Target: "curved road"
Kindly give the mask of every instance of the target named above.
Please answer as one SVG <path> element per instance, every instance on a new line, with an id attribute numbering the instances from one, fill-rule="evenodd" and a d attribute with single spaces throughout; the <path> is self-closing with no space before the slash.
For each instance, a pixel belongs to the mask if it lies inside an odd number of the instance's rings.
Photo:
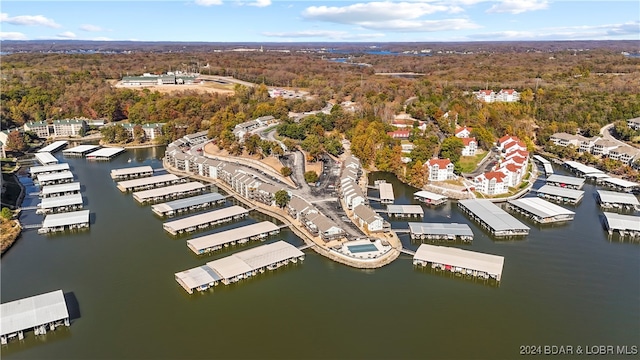
<path id="1" fill-rule="evenodd" d="M 614 125 L 613 123 L 606 125 L 600 129 L 600 133 L 604 139 L 612 141 L 622 146 L 633 146 L 623 141 L 616 139 L 612 134 L 612 129 Z"/>

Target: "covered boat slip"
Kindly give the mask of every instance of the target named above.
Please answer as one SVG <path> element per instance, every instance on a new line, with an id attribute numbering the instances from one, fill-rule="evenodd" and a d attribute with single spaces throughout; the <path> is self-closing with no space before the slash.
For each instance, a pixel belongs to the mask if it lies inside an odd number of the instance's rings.
<path id="1" fill-rule="evenodd" d="M 423 208 L 419 205 L 387 205 L 387 212 L 389 216 L 400 217 L 424 217 L 424 212 Z"/>
<path id="2" fill-rule="evenodd" d="M 193 294 L 194 290 L 203 291 L 217 285 L 222 278 L 210 267 L 206 265 L 176 273 L 175 274 L 175 279 L 189 294 Z"/>
<path id="3" fill-rule="evenodd" d="M 63 196 L 75 194 L 79 194 L 81 190 L 81 186 L 79 182 L 74 182 L 70 183 L 67 183 L 55 185 L 48 185 L 42 187 L 40 193 L 40 197 L 45 198 Z"/>
<path id="4" fill-rule="evenodd" d="M 89 227 L 89 210 L 82 210 L 78 211 L 55 214 L 46 215 L 43 222 L 42 226 L 38 231 L 39 234 L 54 232 L 64 231 L 67 229 L 81 229 Z"/>
<path id="5" fill-rule="evenodd" d="M 448 199 L 446 196 L 427 191 L 419 191 L 414 194 L 414 200 L 422 202 L 428 205 L 432 205 L 436 206 L 441 205 L 446 203 Z"/>
<path id="6" fill-rule="evenodd" d="M 384 182 L 378 184 L 379 188 L 380 196 L 381 203 L 386 204 L 392 204 L 395 200 L 395 198 L 392 185 L 393 184 Z"/>
<path id="7" fill-rule="evenodd" d="M 249 225 L 213 234 L 203 236 L 188 240 L 186 245 L 197 255 L 219 250 L 230 245 L 244 244 L 252 240 L 260 240 L 264 241 L 268 236 L 279 234 L 280 227 L 268 221 L 264 221 L 259 223 Z"/>
<path id="8" fill-rule="evenodd" d="M 554 171 L 552 165 L 549 163 L 545 164 L 543 164 L 544 170 L 546 175 L 548 176 L 554 174 Z"/>
<path id="9" fill-rule="evenodd" d="M 24 339 L 24 331 L 31 329 L 34 330 L 35 335 L 46 335 L 47 329 L 52 330 L 57 326 L 64 324 L 69 327 L 69 314 L 62 290 L 58 290 L 9 302 L 0 305 L 0 338 L 3 345 L 8 343 L 9 338 L 17 337 L 20 340 Z"/>
<path id="10" fill-rule="evenodd" d="M 604 176 L 605 177 L 609 177 L 603 171 L 574 161 L 564 161 L 564 165 L 570 169 L 580 177 L 589 178 L 596 178 Z"/>
<path id="11" fill-rule="evenodd" d="M 453 241 L 458 239 L 465 242 L 472 242 L 474 235 L 469 225 L 456 223 L 409 223 L 410 233 L 411 239 L 416 240 L 448 240 Z"/>
<path id="12" fill-rule="evenodd" d="M 240 206 L 235 205 L 225 208 L 211 211 L 163 223 L 163 229 L 173 235 L 177 235 L 186 232 L 191 232 L 208 228 L 208 227 L 243 218 L 248 216 L 248 210 Z"/>
<path id="13" fill-rule="evenodd" d="M 597 190 L 597 195 L 598 201 L 601 207 L 609 209 L 616 209 L 614 208 L 623 209 L 636 210 L 640 209 L 640 204 L 638 200 L 635 195 L 628 193 L 623 193 L 611 191 L 603 190 Z"/>
<path id="14" fill-rule="evenodd" d="M 640 238 L 640 217 L 635 216 L 618 214 L 616 213 L 604 212 L 604 222 L 606 227 L 609 234 L 612 235 L 614 231 L 618 231 L 621 237 L 625 237 L 628 236 L 632 238 Z"/>
<path id="15" fill-rule="evenodd" d="M 568 203 L 574 205 L 578 204 L 582 199 L 584 195 L 584 191 L 564 188 L 548 185 L 544 185 L 537 190 L 536 190 L 538 198 L 540 197 L 563 203 Z"/>
<path id="16" fill-rule="evenodd" d="M 56 164 L 59 162 L 51 153 L 47 152 L 38 152 L 34 154 L 36 160 L 44 166 Z"/>
<path id="17" fill-rule="evenodd" d="M 98 150 L 87 154 L 86 158 L 90 160 L 102 160 L 106 161 L 110 160 L 120 154 L 126 151 L 125 149 L 120 147 L 105 147 L 107 148 L 102 148 Z"/>
<path id="18" fill-rule="evenodd" d="M 551 175 L 545 180 L 548 185 L 558 186 L 563 188 L 576 189 L 581 189 L 585 182 L 585 178 L 578 178 L 569 176 L 557 175 Z"/>
<path id="19" fill-rule="evenodd" d="M 55 152 L 61 149 L 66 146 L 69 142 L 62 140 L 58 141 L 55 141 L 37 151 L 40 152 L 48 152 L 50 153 Z"/>
<path id="20" fill-rule="evenodd" d="M 629 192 L 640 189 L 640 184 L 622 179 L 618 178 L 609 177 L 607 178 L 603 178 L 598 180 L 599 184 L 613 189 L 618 191 Z"/>
<path id="21" fill-rule="evenodd" d="M 133 198 L 138 202 L 142 204 L 149 203 L 155 203 L 166 200 L 172 199 L 176 199 L 199 194 L 205 191 L 207 187 L 203 184 L 198 182 L 188 182 L 175 185 L 159 188 L 141 191 L 133 193 Z"/>
<path id="22" fill-rule="evenodd" d="M 545 158 L 539 155 L 535 155 L 534 154 L 533 159 L 540 163 L 543 167 L 546 175 L 548 176 L 554 174 L 554 171 L 551 163 Z"/>
<path id="23" fill-rule="evenodd" d="M 53 173 L 47 174 L 41 174 L 36 177 L 36 179 L 40 186 L 54 185 L 59 184 L 69 183 L 73 181 L 74 175 L 69 171 L 64 171 L 62 172 Z"/>
<path id="24" fill-rule="evenodd" d="M 187 198 L 176 200 L 169 202 L 152 205 L 152 211 L 159 216 L 163 217 L 166 216 L 173 216 L 185 212 L 204 209 L 212 206 L 216 204 L 221 204 L 226 202 L 226 197 L 218 193 L 208 193 Z"/>
<path id="25" fill-rule="evenodd" d="M 63 155 L 66 156 L 77 156 L 81 157 L 85 155 L 90 152 L 91 152 L 100 147 L 101 146 L 95 145 L 80 145 L 72 148 L 63 150 Z"/>
<path id="26" fill-rule="evenodd" d="M 142 177 L 153 176 L 154 172 L 153 168 L 150 166 L 139 166 L 137 167 L 123 168 L 111 170 L 110 175 L 113 180 L 121 180 L 138 178 Z"/>
<path id="27" fill-rule="evenodd" d="M 66 171 L 70 171 L 69 163 L 59 163 L 57 164 L 42 166 L 34 166 L 30 167 L 29 171 L 32 178 L 34 178 L 41 174 L 46 174 L 62 172 Z"/>
<path id="28" fill-rule="evenodd" d="M 166 186 L 170 185 L 174 185 L 182 182 L 186 182 L 189 180 L 186 178 L 181 178 L 173 174 L 166 174 L 162 175 L 139 178 L 137 179 L 127 180 L 118 182 L 117 187 L 121 192 L 137 191 L 144 190 L 152 189 Z"/>
<path id="29" fill-rule="evenodd" d="M 71 211 L 82 209 L 83 205 L 83 200 L 81 194 L 78 193 L 76 194 L 55 197 L 43 198 L 41 202 L 38 206 L 36 213 L 44 214 Z"/>
<path id="30" fill-rule="evenodd" d="M 538 223 L 544 224 L 549 223 L 569 221 L 574 219 L 575 213 L 557 205 L 540 198 L 528 198 L 524 198 L 508 201 L 507 208 L 521 214 L 533 220 Z"/>
<path id="31" fill-rule="evenodd" d="M 542 164 L 550 164 L 550 161 L 540 155 L 536 155 L 538 154 L 534 155 L 533 154 L 533 159 L 541 163 Z"/>
<path id="32" fill-rule="evenodd" d="M 453 247 L 439 246 L 425 244 L 421 244 L 414 255 L 413 261 L 414 265 L 425 266 L 431 263 L 431 267 L 458 273 L 480 277 L 487 279 L 491 277 L 500 282 L 504 263 L 504 257 L 465 250 Z"/>
<path id="33" fill-rule="evenodd" d="M 458 204 L 461 209 L 484 228 L 496 237 L 523 236 L 528 235 L 530 229 L 525 225 L 489 200 L 468 199 L 466 200 L 459 200 Z"/>

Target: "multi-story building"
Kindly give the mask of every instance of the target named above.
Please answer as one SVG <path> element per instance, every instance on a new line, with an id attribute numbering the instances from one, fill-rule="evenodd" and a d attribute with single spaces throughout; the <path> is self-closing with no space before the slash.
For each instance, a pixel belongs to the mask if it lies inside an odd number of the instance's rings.
<path id="1" fill-rule="evenodd" d="M 466 127 L 461 127 L 456 130 L 455 132 L 455 136 L 459 138 L 469 138 L 471 134 L 472 130 L 471 128 L 464 126 Z"/>
<path id="2" fill-rule="evenodd" d="M 496 195 L 503 194 L 508 192 L 508 183 L 504 180 L 508 177 L 503 172 L 497 171 L 491 171 L 478 176 L 474 179 L 476 190 L 483 193 L 490 195 Z"/>
<path id="3" fill-rule="evenodd" d="M 611 140 L 605 139 L 598 139 L 595 143 L 592 149 L 592 153 L 595 155 L 599 155 L 606 156 L 608 155 L 610 151 L 620 146 L 620 144 Z"/>
<path id="4" fill-rule="evenodd" d="M 61 120 L 54 120 L 53 124 L 54 136 L 79 136 L 84 133 L 87 129 L 87 122 L 83 119 L 65 119 Z"/>
<path id="5" fill-rule="evenodd" d="M 428 167 L 428 181 L 443 181 L 455 178 L 454 172 L 454 166 L 449 159 L 438 159 L 434 158 L 427 161 L 425 165 Z"/>
<path id="6" fill-rule="evenodd" d="M 636 131 L 640 130 L 640 117 L 638 117 L 636 118 L 628 119 L 627 122 L 628 127 Z"/>
<path id="7" fill-rule="evenodd" d="M 365 229 L 370 232 L 375 232 L 384 230 L 384 219 L 373 210 L 369 207 L 364 205 L 359 205 L 354 208 L 354 216 L 359 225 Z"/>
<path id="8" fill-rule="evenodd" d="M 637 149 L 630 146 L 621 146 L 614 149 L 611 149 L 608 154 L 608 157 L 612 159 L 621 161 L 625 164 L 632 164 L 633 161 L 640 156 L 640 150 Z"/>
<path id="9" fill-rule="evenodd" d="M 460 139 L 462 140 L 464 146 L 462 150 L 462 156 L 474 156 L 476 155 L 477 147 L 477 142 L 475 138 L 475 137 L 465 137 Z"/>
<path id="10" fill-rule="evenodd" d="M 476 95 L 476 96 L 478 100 L 488 103 L 491 103 L 495 101 L 496 97 L 496 93 L 492 90 L 482 90 L 473 93 Z"/>
<path id="11" fill-rule="evenodd" d="M 49 132 L 50 128 L 49 124 L 45 121 L 41 121 L 37 122 L 29 122 L 24 124 L 23 126 L 24 132 L 29 131 L 35 133 L 39 138 L 43 138 L 45 139 L 49 137 L 50 136 Z"/>
<path id="12" fill-rule="evenodd" d="M 520 100 L 520 95 L 518 92 L 513 89 L 501 89 L 496 96 L 495 101 L 498 102 L 516 102 Z"/>

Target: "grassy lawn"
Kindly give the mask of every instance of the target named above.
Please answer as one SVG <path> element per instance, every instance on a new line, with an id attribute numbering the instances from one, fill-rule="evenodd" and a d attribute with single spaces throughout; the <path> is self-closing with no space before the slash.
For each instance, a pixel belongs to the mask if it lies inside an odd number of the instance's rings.
<path id="1" fill-rule="evenodd" d="M 477 154 L 474 156 L 464 156 L 460 157 L 459 164 L 462 173 L 469 173 L 473 171 L 477 168 L 478 163 L 486 156 L 486 152 L 482 152 L 482 153 Z"/>

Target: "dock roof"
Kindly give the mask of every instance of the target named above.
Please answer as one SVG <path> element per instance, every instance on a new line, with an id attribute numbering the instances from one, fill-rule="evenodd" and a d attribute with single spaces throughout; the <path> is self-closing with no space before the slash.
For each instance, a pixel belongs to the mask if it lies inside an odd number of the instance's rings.
<path id="1" fill-rule="evenodd" d="M 248 238 L 265 233 L 278 230 L 280 228 L 271 222 L 267 221 L 261 222 L 220 232 L 203 236 L 188 240 L 187 244 L 194 252 L 198 253 L 199 251 L 239 240 Z"/>
<path id="2" fill-rule="evenodd" d="M 54 171 L 57 172 L 66 170 L 70 170 L 69 164 L 67 163 L 58 163 L 58 164 L 39 166 L 32 166 L 29 170 L 32 176 L 44 172 L 50 172 Z"/>
<path id="3" fill-rule="evenodd" d="M 158 204 L 152 205 L 152 209 L 159 212 L 163 213 L 174 210 L 177 210 L 210 202 L 214 202 L 219 201 L 225 199 L 225 197 L 218 193 L 208 193 L 206 194 L 199 195 L 192 197 L 186 198 Z"/>
<path id="4" fill-rule="evenodd" d="M 636 187 L 640 186 L 640 184 L 622 179 L 618 178 L 610 177 L 608 178 L 602 179 L 601 181 L 606 183 L 621 187 L 629 188 Z"/>
<path id="5" fill-rule="evenodd" d="M 62 290 L 58 290 L 50 292 L 1 304 L 0 307 L 0 334 L 4 336 L 15 332 L 32 328 L 41 325 L 56 321 L 65 319 L 69 317 L 68 311 Z"/>
<path id="6" fill-rule="evenodd" d="M 403 214 L 417 214 L 424 215 L 424 209 L 419 205 L 387 205 L 387 207 L 388 213 Z"/>
<path id="7" fill-rule="evenodd" d="M 481 219 L 495 231 L 518 230 L 529 230 L 529 227 L 528 227 L 489 200 L 485 199 L 468 199 L 464 200 L 459 200 L 460 205 L 461 204 Z"/>
<path id="8" fill-rule="evenodd" d="M 585 178 L 580 178 L 568 176 L 566 176 L 554 174 L 547 177 L 547 182 L 551 182 L 563 184 L 567 184 L 576 186 L 581 187 L 583 186 L 585 182 Z"/>
<path id="9" fill-rule="evenodd" d="M 411 233 L 416 234 L 441 235 L 471 236 L 475 236 L 472 231 L 468 224 L 450 223 L 418 223 L 410 222 L 409 226 Z"/>
<path id="10" fill-rule="evenodd" d="M 391 183 L 385 183 L 387 182 L 383 183 L 380 183 L 379 185 L 380 199 L 385 200 L 394 200 L 395 198 L 393 190 L 393 187 Z"/>
<path id="11" fill-rule="evenodd" d="M 485 272 L 489 274 L 500 276 L 502 272 L 504 263 L 504 257 L 495 255 L 482 253 L 460 249 L 454 247 L 438 246 L 426 244 L 421 244 L 414 255 L 414 259 L 435 263 L 465 268 Z"/>
<path id="12" fill-rule="evenodd" d="M 54 163 L 58 163 L 58 159 L 55 158 L 51 153 L 47 152 L 38 152 L 33 155 L 35 156 L 37 161 L 41 163 L 43 165 L 49 165 Z"/>
<path id="13" fill-rule="evenodd" d="M 538 161 L 542 163 L 543 164 L 550 164 L 550 162 L 545 158 L 541 156 L 536 154 L 537 155 L 533 155 L 533 158 Z"/>
<path id="14" fill-rule="evenodd" d="M 83 204 L 82 194 L 79 193 L 75 194 L 55 197 L 43 198 L 39 207 L 43 209 L 74 205 Z"/>
<path id="15" fill-rule="evenodd" d="M 240 206 L 235 205 L 224 208 L 190 216 L 183 218 L 166 222 L 162 226 L 177 231 L 207 223 L 212 222 L 226 218 L 248 213 L 248 210 Z"/>
<path id="16" fill-rule="evenodd" d="M 77 211 L 47 215 L 44 219 L 43 223 L 43 227 L 47 228 L 52 227 L 66 226 L 76 224 L 85 223 L 89 223 L 89 210 L 83 210 Z"/>
<path id="17" fill-rule="evenodd" d="M 640 217 L 636 216 L 628 215 L 624 215 L 615 213 L 607 212 L 603 212 L 608 228 L 614 230 L 640 231 Z"/>
<path id="18" fill-rule="evenodd" d="M 608 203 L 626 204 L 631 205 L 640 206 L 640 202 L 638 200 L 635 195 L 628 193 L 622 193 L 613 191 L 601 190 L 597 190 L 598 195 L 601 201 L 601 202 Z"/>
<path id="19" fill-rule="evenodd" d="M 112 169 L 110 173 L 111 177 L 123 176 L 135 174 L 140 173 L 153 172 L 153 168 L 152 167 L 147 165 L 148 166 L 141 166 L 125 168 L 116 169 Z"/>
<path id="20" fill-rule="evenodd" d="M 175 277 L 184 283 L 188 287 L 192 289 L 215 282 L 221 280 L 221 277 L 210 267 L 206 265 L 202 266 L 180 272 L 175 273 Z"/>
<path id="21" fill-rule="evenodd" d="M 563 197 L 577 200 L 583 197 L 584 191 L 580 190 L 570 189 L 554 186 L 548 185 L 544 185 L 537 190 L 536 192 L 550 195 Z"/>
<path id="22" fill-rule="evenodd" d="M 427 191 L 419 191 L 415 193 L 414 192 L 414 196 L 425 198 L 433 200 L 438 200 L 447 199 L 447 197 L 446 196 Z"/>
<path id="23" fill-rule="evenodd" d="M 80 145 L 72 148 L 63 150 L 63 154 L 70 154 L 68 153 L 75 154 L 83 154 L 93 150 L 100 147 L 97 145 Z"/>
<path id="24" fill-rule="evenodd" d="M 545 218 L 563 215 L 574 215 L 574 212 L 540 198 L 536 197 L 530 197 L 528 198 L 524 198 L 512 200 L 509 200 L 508 203 L 513 205 L 539 217 Z"/>
<path id="25" fill-rule="evenodd" d="M 135 192 L 134 191 L 133 196 L 140 200 L 144 200 L 150 198 L 161 196 L 164 196 L 175 193 L 191 191 L 207 187 L 201 183 L 197 182 L 188 182 L 169 186 Z"/>
<path id="26" fill-rule="evenodd" d="M 67 145 L 68 143 L 67 141 L 61 140 L 59 141 L 55 141 L 48 145 L 40 149 L 38 152 L 54 152 Z"/>
<path id="27" fill-rule="evenodd" d="M 42 183 L 42 182 L 58 180 L 67 179 L 71 179 L 74 177 L 72 172 L 68 171 L 62 171 L 62 172 L 43 174 L 38 175 L 37 178 L 38 182 Z"/>
<path id="28" fill-rule="evenodd" d="M 158 175 L 136 179 L 122 181 L 118 182 L 118 186 L 125 189 L 133 188 L 143 186 L 152 185 L 165 182 L 175 181 L 179 179 L 179 177 L 173 174 L 166 174 L 162 175 Z"/>
<path id="29" fill-rule="evenodd" d="M 106 147 L 90 153 L 85 156 L 88 158 L 110 158 L 120 153 L 125 151 L 125 149 L 120 147 Z"/>
<path id="30" fill-rule="evenodd" d="M 580 163 L 573 161 L 565 161 L 564 164 L 584 174 L 604 173 L 604 172 L 600 170 Z"/>
<path id="31" fill-rule="evenodd" d="M 70 183 L 50 185 L 43 186 L 41 191 L 43 195 L 53 194 L 57 193 L 75 191 L 80 191 L 81 187 L 79 182 L 74 182 Z"/>

